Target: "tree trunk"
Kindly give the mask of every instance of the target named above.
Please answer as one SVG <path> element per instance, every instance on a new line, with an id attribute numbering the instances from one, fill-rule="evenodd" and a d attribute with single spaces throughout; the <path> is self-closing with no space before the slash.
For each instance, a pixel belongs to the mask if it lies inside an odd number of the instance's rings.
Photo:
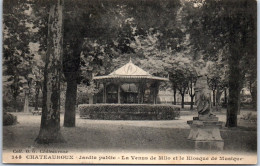
<path id="1" fill-rule="evenodd" d="M 253 84 L 252 82 L 252 85 L 251 90 L 252 88 L 251 92 L 252 102 L 253 108 L 256 112 L 257 108 L 257 85 L 256 87 L 257 84 L 255 80 Z"/>
<path id="2" fill-rule="evenodd" d="M 224 93 L 224 104 L 226 108 L 227 105 L 227 88 L 225 88 Z"/>
<path id="3" fill-rule="evenodd" d="M 173 87 L 174 97 L 173 95 L 174 99 L 173 104 L 176 105 L 176 98 L 177 88 L 175 87 Z"/>
<path id="4" fill-rule="evenodd" d="M 18 107 L 17 98 L 19 94 L 19 77 L 16 73 L 14 76 L 13 88 L 12 91 L 13 101 L 14 99 L 13 103 L 15 103 L 13 105 L 15 112 L 18 112 Z"/>
<path id="5" fill-rule="evenodd" d="M 18 107 L 17 98 L 19 94 L 19 77 L 16 73 L 14 76 L 13 90 L 12 93 L 14 101 L 14 106 L 15 112 L 18 112 Z"/>
<path id="6" fill-rule="evenodd" d="M 189 96 L 191 97 L 191 101 L 190 110 L 193 110 L 193 106 L 194 104 L 193 103 L 194 99 L 194 95 Z"/>
<path id="7" fill-rule="evenodd" d="M 194 93 L 193 95 L 193 88 L 192 79 L 190 85 L 189 90 L 190 88 L 189 94 L 191 98 L 190 109 L 191 110 L 193 110 L 193 99 L 195 95 Z"/>
<path id="8" fill-rule="evenodd" d="M 237 125 L 237 118 L 239 103 L 238 101 L 240 93 L 236 87 L 230 87 L 229 94 L 229 100 L 227 110 L 227 116 L 226 127 L 236 127 Z"/>
<path id="9" fill-rule="evenodd" d="M 216 94 L 215 91 L 217 90 L 213 90 L 213 106 L 216 106 Z"/>
<path id="10" fill-rule="evenodd" d="M 184 108 L 184 99 L 185 93 L 181 93 L 182 100 L 181 103 L 181 108 Z"/>
<path id="11" fill-rule="evenodd" d="M 216 111 L 219 111 L 219 107 L 221 104 L 220 103 L 220 99 L 223 92 L 223 89 L 222 91 L 218 89 L 216 93 Z"/>
<path id="12" fill-rule="evenodd" d="M 237 56 L 236 54 L 235 58 L 230 59 L 230 65 L 229 63 L 230 68 L 229 83 L 229 93 L 227 111 L 226 127 L 237 127 L 237 117 L 239 106 L 240 93 L 241 89 L 241 84 L 242 78 L 240 69 L 238 63 L 239 65 L 239 61 Z"/>
<path id="13" fill-rule="evenodd" d="M 75 43 L 73 43 L 73 53 L 70 53 L 64 54 L 63 65 L 63 69 L 64 75 L 66 79 L 67 85 L 66 95 L 65 104 L 64 125 L 64 127 L 75 127 L 75 120 L 76 116 L 75 110 L 77 103 L 77 82 L 79 74 L 80 58 L 80 51 L 81 41 L 80 43 L 77 39 L 76 41 L 71 41 Z"/>
<path id="14" fill-rule="evenodd" d="M 238 108 L 237 115 L 240 115 L 241 101 L 241 94 L 239 94 L 238 99 Z"/>
<path id="15" fill-rule="evenodd" d="M 63 4 L 64 4 L 63 0 L 55 0 L 50 8 L 48 24 L 47 50 L 45 64 L 44 74 L 43 97 L 43 106 L 41 120 L 41 124 L 39 134 L 35 141 L 38 143 L 45 144 L 60 142 L 65 142 L 60 132 L 60 86 L 62 67 L 63 38 L 63 32 L 62 34 L 63 29 L 62 24 L 63 26 Z"/>
<path id="16" fill-rule="evenodd" d="M 25 91 L 25 95 L 24 108 L 24 112 L 27 113 L 29 112 L 29 94 L 27 88 Z"/>
<path id="17" fill-rule="evenodd" d="M 72 76 L 77 74 L 71 73 L 70 72 L 72 79 L 67 79 L 67 86 L 66 95 L 65 106 L 64 123 L 64 127 L 75 127 L 75 115 L 76 115 L 75 111 L 77 95 L 77 82 L 76 77 Z"/>
<path id="18" fill-rule="evenodd" d="M 14 97 L 13 101 L 14 99 L 13 103 L 15 111 L 16 112 L 18 112 L 17 99 L 17 97 Z"/>
<path id="19" fill-rule="evenodd" d="M 39 96 L 40 88 L 36 85 L 35 99 L 35 110 L 38 110 L 39 102 L 38 104 Z M 37 83 L 36 82 L 36 84 L 37 84 Z"/>

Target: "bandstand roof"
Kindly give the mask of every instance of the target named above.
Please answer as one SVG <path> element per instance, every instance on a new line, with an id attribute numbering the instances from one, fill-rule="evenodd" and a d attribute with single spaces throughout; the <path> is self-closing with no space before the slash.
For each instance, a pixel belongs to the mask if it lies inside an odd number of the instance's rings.
<path id="1" fill-rule="evenodd" d="M 94 76 L 93 79 L 95 80 L 99 80 L 116 81 L 114 80 L 125 82 L 140 82 L 146 80 L 169 81 L 169 79 L 168 78 L 153 76 L 139 67 L 132 63 L 131 58 L 130 61 L 126 64 L 108 75 L 102 76 Z"/>

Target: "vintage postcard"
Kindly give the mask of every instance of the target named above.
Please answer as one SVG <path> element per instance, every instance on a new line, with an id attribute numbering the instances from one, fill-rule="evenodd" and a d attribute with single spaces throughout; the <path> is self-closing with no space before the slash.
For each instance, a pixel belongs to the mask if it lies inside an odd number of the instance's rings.
<path id="1" fill-rule="evenodd" d="M 257 164 L 257 0 L 120 0 L 3 0 L 3 9 L 2 96 L 3 137 L 2 162 L 20 164 Z"/>

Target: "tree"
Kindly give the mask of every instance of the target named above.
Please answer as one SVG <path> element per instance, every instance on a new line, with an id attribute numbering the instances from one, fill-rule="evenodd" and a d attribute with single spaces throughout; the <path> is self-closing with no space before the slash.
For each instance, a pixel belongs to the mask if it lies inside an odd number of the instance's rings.
<path id="1" fill-rule="evenodd" d="M 223 55 L 219 55 L 219 60 L 214 62 L 211 62 L 207 69 L 208 71 L 208 80 L 209 86 L 213 92 L 213 106 L 215 106 L 217 112 L 219 110 L 220 102 L 220 98 L 223 92 L 228 88 L 227 76 L 228 71 L 227 70 L 228 66 L 226 62 L 221 60 Z M 223 50 L 219 52 L 221 52 L 221 54 L 223 54 Z"/>
<path id="2" fill-rule="evenodd" d="M 42 55 L 38 53 L 38 49 L 37 51 L 37 55 L 36 53 L 33 58 L 31 67 L 32 65 L 31 71 L 32 75 L 31 86 L 31 93 L 35 94 L 34 95 L 32 98 L 34 99 L 34 109 L 37 110 L 38 110 L 39 104 L 39 97 L 41 91 L 42 91 L 44 76 L 44 72 L 43 74 L 44 68 L 44 63 L 42 59 L 43 57 Z"/>
<path id="3" fill-rule="evenodd" d="M 195 95 L 194 86 L 196 82 L 197 78 L 197 74 L 195 69 L 194 68 L 190 68 L 188 75 L 188 81 L 189 79 L 188 85 L 189 83 L 188 88 L 188 92 L 191 99 L 190 110 L 193 110 L 194 100 Z"/>
<path id="4" fill-rule="evenodd" d="M 240 92 L 244 83 L 243 83 L 249 62 L 250 57 L 256 57 L 256 1 L 252 0 L 226 1 L 220 1 L 214 0 L 212 1 L 191 1 L 194 7 L 192 11 L 194 12 L 192 17 L 196 19 L 191 20 L 190 27 L 191 38 L 192 42 L 196 48 L 202 52 L 204 56 L 204 60 L 217 60 L 218 58 L 217 53 L 219 49 L 227 47 L 228 52 L 225 56 L 225 60 L 228 64 L 229 69 L 228 78 L 229 95 L 226 126 L 229 127 L 237 127 L 237 115 L 240 103 Z"/>
<path id="5" fill-rule="evenodd" d="M 250 60 L 248 60 L 248 65 L 244 66 L 247 68 L 247 72 L 245 77 L 246 79 L 246 83 L 245 83 L 249 90 L 251 95 L 252 101 L 252 105 L 254 110 L 257 110 L 257 56 L 250 56 Z"/>
<path id="6" fill-rule="evenodd" d="M 185 59 L 187 58 L 176 58 L 174 62 L 174 64 L 168 65 L 171 67 L 167 69 L 169 72 L 169 78 L 173 85 L 174 86 L 176 87 L 176 90 L 178 90 L 181 96 L 181 107 L 184 108 L 184 98 L 187 91 L 191 88 L 189 83 L 190 83 L 191 80 L 190 73 L 187 67 L 185 66 L 188 66 L 188 61 L 183 59 Z M 176 92 L 173 93 L 175 93 L 174 96 L 176 95 Z M 179 61 L 177 60 L 181 60 L 182 61 Z M 193 94 L 192 91 L 191 93 Z"/>
<path id="7" fill-rule="evenodd" d="M 181 96 L 181 107 L 184 108 L 184 97 L 188 89 L 189 85 L 189 79 L 188 81 L 187 76 L 185 70 L 177 70 L 176 72 L 175 70 L 176 77 L 174 78 L 177 78 L 177 88 Z"/>
<path id="8" fill-rule="evenodd" d="M 75 127 L 75 112 L 77 93 L 77 85 L 79 77 L 79 72 L 80 58 L 79 60 L 80 54 L 81 42 L 77 41 L 71 41 L 75 44 L 67 45 L 69 47 L 77 47 L 75 48 L 66 48 L 64 53 L 63 66 L 63 70 L 66 82 L 67 83 L 66 87 L 65 111 L 64 118 L 64 127 Z"/>
<path id="9" fill-rule="evenodd" d="M 6 77 L 7 82 L 2 83 L 7 83 L 6 87 L 9 87 L 13 98 L 13 102 L 12 106 L 16 110 L 18 109 L 17 98 L 20 94 L 22 92 L 22 88 L 26 80 L 25 76 L 29 74 L 30 67 L 31 66 L 27 65 L 33 56 L 29 52 L 30 33 L 29 29 L 26 25 L 30 22 L 27 17 L 26 11 L 29 7 L 22 1 L 16 0 L 12 2 L 6 1 L 5 0 L 4 4 L 4 9 L 3 13 L 4 17 L 3 22 L 3 66 L 5 66 L 3 73 Z"/>
<path id="10" fill-rule="evenodd" d="M 49 13 L 48 28 L 47 48 L 45 64 L 44 73 L 43 96 L 43 106 L 41 120 L 41 125 L 38 137 L 36 138 L 36 142 L 46 144 L 46 143 L 65 142 L 61 134 L 60 129 L 60 82 L 62 70 L 62 61 L 63 39 L 63 7 L 64 3 L 63 0 L 56 0 L 51 4 Z"/>
<path id="11" fill-rule="evenodd" d="M 179 70 L 179 73 L 184 73 L 180 75 L 175 74 L 174 78 L 169 77 L 171 78 L 170 79 L 173 84 L 174 96 L 174 102 L 176 105 L 176 89 L 178 88 L 182 97 L 182 107 L 184 107 L 184 96 L 186 92 L 184 91 L 187 91 L 189 95 L 191 100 L 190 107 L 191 111 L 193 108 L 193 103 L 195 95 L 194 86 L 196 82 L 197 78 L 197 71 L 196 71 L 194 59 L 196 50 L 190 40 L 190 22 L 191 20 L 186 18 L 189 16 L 191 9 L 190 4 L 192 3 L 187 3 L 187 1 L 180 0 L 180 5 L 177 11 L 175 20 L 176 22 L 176 30 L 178 34 L 175 39 L 175 43 L 177 38 L 177 43 L 174 48 L 173 46 L 169 47 L 174 49 L 176 58 L 173 59 L 173 62 L 171 62 L 171 60 L 167 58 L 166 62 L 170 63 L 169 62 L 174 63 L 176 62 L 178 63 L 177 68 L 173 64 L 171 71 L 168 72 L 172 72 L 174 70 Z M 179 65 L 183 65 L 182 67 Z M 173 76 L 172 73 L 171 76 Z"/>
<path id="12" fill-rule="evenodd" d="M 24 111 L 28 111 L 28 107 L 29 101 L 31 95 L 36 92 L 35 97 L 37 102 L 39 87 L 34 85 L 36 84 L 39 85 L 37 80 L 39 75 L 35 74 L 35 69 L 43 66 L 39 66 L 38 63 L 40 60 L 43 63 L 41 60 L 44 56 L 39 57 L 38 55 L 39 49 L 42 49 L 46 47 L 46 43 L 44 44 L 44 39 L 46 39 L 44 32 L 46 22 L 44 20 L 47 15 L 44 9 L 43 5 L 39 5 L 39 3 L 35 1 L 21 0 L 16 0 L 11 2 L 7 1 L 4 2 L 4 61 L 3 65 L 6 67 L 3 73 L 7 78 L 8 82 L 6 82 L 12 91 L 13 101 L 13 105 L 11 100 L 9 104 L 17 110 L 22 106 L 17 107 L 18 102 L 16 100 L 21 97 L 24 101 Z M 38 60 L 34 59 L 38 57 Z"/>
<path id="13" fill-rule="evenodd" d="M 82 16 L 82 12 L 78 9 L 75 2 L 70 1 L 66 1 L 65 5 L 67 9 L 65 13 L 64 26 L 64 50 L 65 50 L 63 54 L 63 72 L 65 77 L 66 87 L 65 109 L 64 118 L 64 127 L 75 127 L 75 111 L 77 95 L 77 84 L 79 83 L 80 55 L 82 44 L 84 39 L 84 35 L 82 31 L 83 31 L 84 27 L 81 22 L 83 22 Z M 80 12 L 77 15 L 76 12 Z"/>
<path id="14" fill-rule="evenodd" d="M 163 62 L 159 59 L 167 54 L 163 54 L 164 50 L 177 45 L 172 36 L 177 36 L 179 31 L 174 31 L 174 19 L 170 20 L 163 16 L 170 15 L 174 18 L 176 11 L 171 9 L 178 7 L 179 3 L 180 2 L 172 1 L 161 3 L 153 3 L 146 1 L 141 2 L 131 1 L 126 2 L 106 1 L 100 2 L 92 2 L 95 4 L 82 3 L 81 5 L 77 5 L 77 13 L 72 11 L 68 12 L 70 16 L 74 14 L 73 18 L 80 20 L 80 26 L 84 27 L 84 32 L 80 32 L 85 38 L 89 39 L 90 44 L 94 41 L 105 48 L 105 54 L 111 58 L 113 58 L 114 63 L 110 66 L 106 66 L 105 72 L 110 71 L 119 65 L 128 61 L 130 57 L 140 62 L 138 65 L 148 70 L 153 74 L 158 75 L 162 74 L 166 76 L 168 73 L 163 70 L 163 66 L 157 65 L 159 70 L 152 68 L 150 62 L 158 64 L 158 63 L 163 64 Z M 84 61 L 91 60 L 87 57 L 92 57 L 91 52 L 94 46 L 87 51 L 84 51 Z M 139 49 L 132 45 L 132 43 L 141 41 L 143 45 Z M 93 72 L 91 71 L 85 75 L 91 78 Z M 161 30 L 166 35 L 158 37 Z M 96 63 L 97 66 L 104 67 L 101 63 Z M 153 43 L 152 39 L 155 39 L 157 43 Z M 153 47 L 153 49 L 149 54 L 149 49 Z M 82 69 L 89 67 L 83 65 Z M 81 14 L 85 16 L 81 19 Z M 78 25 L 73 29 L 78 29 Z M 149 10 L 150 14 L 145 13 Z M 144 6 L 146 10 L 142 10 Z M 72 24 L 73 26 L 66 26 L 71 27 L 76 26 Z M 75 2 L 71 5 L 77 4 Z M 167 37 L 170 39 L 165 40 Z M 84 10 L 82 6 L 84 6 Z"/>
<path id="15" fill-rule="evenodd" d="M 85 38 L 91 38 L 99 39 L 103 37 L 108 34 L 110 34 L 106 32 L 109 31 L 106 24 L 108 20 L 102 20 L 102 18 L 111 16 L 108 11 L 110 8 L 103 7 L 110 4 L 109 3 L 96 1 L 91 3 L 86 3 L 86 1 L 66 1 L 65 23 L 64 28 L 65 32 L 64 39 L 64 45 L 65 49 L 63 61 L 63 70 L 65 78 L 67 85 L 65 105 L 64 127 L 75 127 L 75 110 L 77 95 L 77 84 L 81 82 L 83 78 L 80 68 L 86 64 L 80 62 L 80 58 L 88 57 L 88 53 L 86 51 L 82 51 L 86 44 Z M 86 73 L 92 77 L 92 70 L 90 73 Z M 84 52 L 84 56 L 81 56 L 82 52 Z M 100 65 L 99 63 L 95 65 Z"/>
<path id="16" fill-rule="evenodd" d="M 48 26 L 49 10 L 49 1 L 29 1 L 30 3 L 27 2 L 30 7 L 30 9 L 27 16 L 30 20 L 29 28 L 32 33 L 32 36 L 30 40 L 31 42 L 29 43 L 30 49 L 30 53 L 34 55 L 34 56 L 31 63 L 31 73 L 33 77 L 32 78 L 32 85 L 31 92 L 34 105 L 34 110 L 38 110 L 39 106 L 42 105 L 42 101 L 38 101 L 42 95 L 44 78 L 44 71 L 46 55 L 47 45 Z"/>
<path id="17" fill-rule="evenodd" d="M 255 110 L 257 109 L 257 83 L 256 70 L 254 70 L 254 71 L 250 73 L 246 76 L 248 83 L 249 90 L 252 98 L 252 105 Z"/>
<path id="18" fill-rule="evenodd" d="M 111 66 L 111 59 L 109 55 L 111 54 L 110 50 L 106 44 L 98 43 L 97 39 L 93 41 L 92 39 L 86 38 L 84 41 L 81 54 L 81 69 L 82 83 L 86 85 L 87 85 L 85 91 L 88 95 L 89 99 L 89 104 L 93 104 L 93 95 L 98 92 L 97 88 L 93 80 L 93 76 L 97 75 L 101 75 L 108 74 L 111 70 L 112 69 L 108 66 Z"/>

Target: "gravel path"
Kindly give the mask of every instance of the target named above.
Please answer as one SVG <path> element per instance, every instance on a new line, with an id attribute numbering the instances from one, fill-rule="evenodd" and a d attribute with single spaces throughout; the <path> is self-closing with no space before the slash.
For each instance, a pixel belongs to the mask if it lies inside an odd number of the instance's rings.
<path id="1" fill-rule="evenodd" d="M 44 145 L 39 145 L 33 142 L 38 134 L 40 126 L 40 116 L 22 113 L 15 113 L 18 118 L 19 124 L 12 126 L 3 126 L 3 149 L 7 150 L 11 148 L 33 148 L 31 147 L 42 148 L 68 149 L 80 151 L 127 151 L 177 151 L 193 151 L 193 144 L 186 139 L 189 133 L 189 126 L 187 125 L 187 121 L 192 119 L 193 115 L 182 115 L 179 120 L 151 121 L 144 121 L 102 120 L 97 120 L 81 119 L 77 114 L 76 122 L 77 126 L 74 128 L 67 128 L 61 127 L 62 134 L 68 143 Z M 233 129 L 222 128 L 221 134 L 225 142 L 225 151 L 231 151 L 256 152 L 256 144 L 257 140 L 256 127 L 256 123 L 249 122 L 246 126 Z M 218 115 L 220 121 L 225 121 L 225 115 Z M 61 116 L 61 125 L 63 122 L 63 113 Z"/>

